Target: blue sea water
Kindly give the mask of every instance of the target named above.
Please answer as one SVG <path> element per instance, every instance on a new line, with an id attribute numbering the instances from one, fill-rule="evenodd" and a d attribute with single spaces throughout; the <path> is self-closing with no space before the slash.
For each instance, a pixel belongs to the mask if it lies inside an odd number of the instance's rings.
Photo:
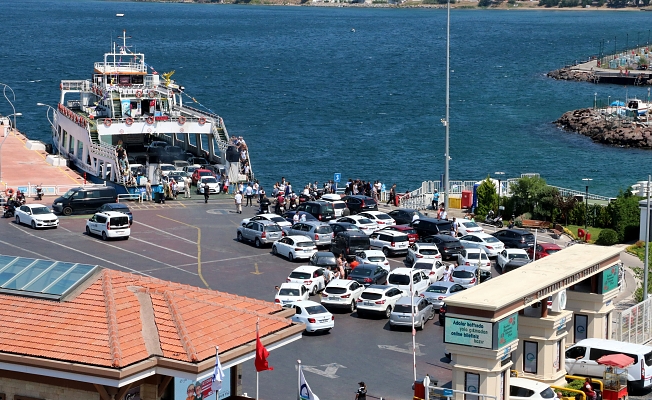
<path id="1" fill-rule="evenodd" d="M 174 78 L 185 87 L 188 94 L 224 118 L 230 134 L 246 138 L 256 175 L 266 186 L 283 175 L 298 185 L 309 181 L 330 179 L 335 172 L 343 173 L 343 178 L 380 179 L 386 183 L 398 182 L 399 190 L 414 189 L 425 179 L 438 179 L 443 171 L 444 151 L 445 77 L 446 10 L 307 7 L 280 7 L 75 0 L 26 0 L 3 2 L 3 22 L 0 26 L 0 81 L 14 89 L 18 125 L 30 138 L 49 140 L 50 132 L 44 108 L 35 106 L 39 102 L 57 105 L 60 79 L 87 79 L 110 45 L 126 28 L 133 50 L 146 53 L 146 61 L 160 73 L 175 70 Z M 591 192 L 610 196 L 650 174 L 650 151 L 609 147 L 591 142 L 585 137 L 560 131 L 551 122 L 568 110 L 592 106 L 596 92 L 599 100 L 648 97 L 647 88 L 555 81 L 544 76 L 546 72 L 598 52 L 603 39 L 607 51 L 649 41 L 649 13 L 528 10 L 452 10 L 451 15 L 451 179 L 480 179 L 499 170 L 511 178 L 527 172 L 539 172 L 551 184 L 584 190 L 581 178 L 592 177 Z M 14 111 L 0 96 L 0 113 L 7 115 Z"/>

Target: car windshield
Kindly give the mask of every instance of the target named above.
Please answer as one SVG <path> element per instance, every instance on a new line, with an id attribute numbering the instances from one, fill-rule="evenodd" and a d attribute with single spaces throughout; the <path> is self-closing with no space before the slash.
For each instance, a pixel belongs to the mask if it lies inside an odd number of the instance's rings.
<path id="1" fill-rule="evenodd" d="M 372 223 L 374 222 L 367 218 L 360 218 L 358 221 L 359 224 L 374 224 Z"/>
<path id="2" fill-rule="evenodd" d="M 279 292 L 279 296 L 300 296 L 300 291 L 299 289 L 281 288 Z"/>
<path id="3" fill-rule="evenodd" d="M 434 264 L 428 263 L 417 263 L 415 264 L 414 264 L 413 268 L 417 269 L 430 270 L 432 269 L 433 265 Z"/>
<path id="4" fill-rule="evenodd" d="M 521 254 L 519 253 L 513 254 L 513 253 L 509 255 L 509 258 L 510 260 L 515 259 L 526 259 L 529 257 L 525 254 Z"/>
<path id="5" fill-rule="evenodd" d="M 465 222 L 461 223 L 468 229 L 469 228 L 476 228 L 479 226 L 474 222 Z"/>
<path id="6" fill-rule="evenodd" d="M 346 288 L 338 287 L 327 287 L 326 290 L 328 293 L 329 294 L 342 294 L 346 293 L 347 289 Z"/>
<path id="7" fill-rule="evenodd" d="M 360 297 L 367 300 L 378 300 L 382 298 L 382 294 L 379 293 L 363 292 Z"/>
<path id="8" fill-rule="evenodd" d="M 48 214 L 51 212 L 47 207 L 36 207 L 31 209 L 33 214 L 35 215 Z"/>
<path id="9" fill-rule="evenodd" d="M 419 252 L 420 254 L 425 255 L 435 255 L 439 254 L 438 250 L 436 249 L 420 249 Z"/>
<path id="10" fill-rule="evenodd" d="M 295 243 L 295 246 L 300 247 L 313 247 L 314 245 L 314 243 L 306 241 L 307 242 L 301 242 Z"/>
<path id="11" fill-rule="evenodd" d="M 270 220 L 277 223 L 283 223 L 287 222 L 284 218 L 280 217 L 271 217 Z"/>
<path id="12" fill-rule="evenodd" d="M 319 234 L 326 234 L 331 233 L 333 232 L 331 227 L 328 225 L 322 225 L 324 226 L 320 226 L 315 229 L 315 232 Z"/>
<path id="13" fill-rule="evenodd" d="M 553 254 L 559 251 L 559 249 L 549 249 L 545 251 L 549 254 Z"/>
<path id="14" fill-rule="evenodd" d="M 376 217 L 378 219 L 384 220 L 388 220 L 392 218 L 389 215 L 385 214 L 377 214 Z"/>
<path id="15" fill-rule="evenodd" d="M 268 232 L 280 232 L 281 230 L 281 229 L 278 225 L 274 224 L 275 225 L 269 225 L 265 226 L 265 231 Z"/>
<path id="16" fill-rule="evenodd" d="M 176 170 L 176 167 L 172 165 L 164 165 L 160 167 L 162 171 L 172 171 Z"/>
<path id="17" fill-rule="evenodd" d="M 433 293 L 443 294 L 447 293 L 448 288 L 447 287 L 439 286 L 434 286 L 434 285 L 427 288 L 426 292 Z"/>
<path id="18" fill-rule="evenodd" d="M 70 190 L 68 190 L 62 197 L 66 199 L 67 199 L 73 196 L 74 193 L 76 193 L 76 191 L 72 189 Z"/>
<path id="19" fill-rule="evenodd" d="M 495 243 L 500 242 L 500 240 L 492 236 L 489 236 L 482 239 L 487 243 Z"/>
<path id="20" fill-rule="evenodd" d="M 290 273 L 289 277 L 295 279 L 309 279 L 311 278 L 311 274 L 306 272 L 295 272 L 297 271 Z"/>
<path id="21" fill-rule="evenodd" d="M 333 205 L 334 209 L 342 209 L 346 208 L 346 203 L 336 203 Z"/>
<path id="22" fill-rule="evenodd" d="M 454 270 L 452 276 L 453 274 L 453 277 L 466 279 L 471 278 L 475 277 L 474 276 L 473 272 L 465 270 Z"/>
<path id="23" fill-rule="evenodd" d="M 370 256 L 366 258 L 371 262 L 381 262 L 385 261 L 385 257 L 381 256 Z"/>
<path id="24" fill-rule="evenodd" d="M 388 283 L 395 285 L 406 285 L 410 284 L 410 281 L 409 276 L 405 275 L 397 274 L 391 274 L 388 279 Z"/>
<path id="25" fill-rule="evenodd" d="M 317 314 L 321 314 L 326 313 L 328 312 L 324 306 L 320 305 L 316 305 L 314 306 L 310 306 L 305 308 L 308 314 L 312 315 Z"/>
<path id="26" fill-rule="evenodd" d="M 470 252 L 471 253 L 467 253 L 466 259 L 473 260 L 478 260 L 480 257 L 480 253 Z"/>
<path id="27" fill-rule="evenodd" d="M 202 181 L 204 183 L 217 183 L 217 180 L 213 177 L 205 177 L 207 178 L 203 178 Z"/>
<path id="28" fill-rule="evenodd" d="M 355 268 L 349 275 L 349 276 L 356 277 L 367 277 L 371 275 L 372 270 L 367 268 Z"/>

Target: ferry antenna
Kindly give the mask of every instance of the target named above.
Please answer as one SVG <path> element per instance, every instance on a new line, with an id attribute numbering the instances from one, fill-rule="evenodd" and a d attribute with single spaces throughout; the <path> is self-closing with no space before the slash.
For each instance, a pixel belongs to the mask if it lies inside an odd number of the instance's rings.
<path id="1" fill-rule="evenodd" d="M 132 47 L 126 45 L 126 39 L 131 38 L 131 36 L 127 36 L 126 34 L 126 30 L 123 30 L 123 35 L 118 37 L 118 38 L 123 40 L 123 45 L 120 49 L 126 53 L 128 49 L 128 47 Z"/>

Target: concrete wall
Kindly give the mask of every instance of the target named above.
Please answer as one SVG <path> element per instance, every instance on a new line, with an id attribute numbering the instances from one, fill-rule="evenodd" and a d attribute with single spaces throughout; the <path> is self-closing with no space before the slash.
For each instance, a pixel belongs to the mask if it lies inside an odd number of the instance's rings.
<path id="1" fill-rule="evenodd" d="M 52 385 L 45 383 L 40 383 L 25 381 L 2 377 L 0 377 L 0 393 L 6 394 L 6 400 L 14 400 L 14 396 L 25 396 L 38 399 L 51 400 L 100 400 L 99 393 L 89 391 Z"/>

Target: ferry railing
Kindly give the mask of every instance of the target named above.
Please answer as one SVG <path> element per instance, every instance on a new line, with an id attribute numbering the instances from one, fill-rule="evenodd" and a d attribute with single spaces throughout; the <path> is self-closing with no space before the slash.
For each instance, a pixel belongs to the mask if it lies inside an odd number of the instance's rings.
<path id="1" fill-rule="evenodd" d="M 36 192 L 37 187 L 41 187 L 43 196 L 60 196 L 66 193 L 70 189 L 79 187 L 90 188 L 94 187 L 107 186 L 104 184 L 88 184 L 66 185 L 40 185 L 28 183 L 26 184 L 19 185 L 14 189 L 22 191 L 27 197 L 35 197 L 37 193 Z M 5 192 L 8 188 L 7 183 L 5 185 Z"/>
<path id="2" fill-rule="evenodd" d="M 124 61 L 117 62 L 107 61 L 105 62 L 98 62 L 94 63 L 94 68 L 105 73 L 112 72 L 116 73 L 119 72 L 131 72 L 135 71 L 140 72 L 147 72 L 146 67 L 143 63 L 123 62 Z M 133 55 L 118 55 L 120 56 L 131 57 Z"/>
<path id="3" fill-rule="evenodd" d="M 91 84 L 89 80 L 62 80 L 60 85 L 60 89 L 63 90 L 86 91 L 90 89 Z"/>
<path id="4" fill-rule="evenodd" d="M 129 193 L 127 194 L 118 194 L 118 198 L 117 200 L 118 204 L 121 200 L 135 200 L 142 204 L 143 200 L 143 197 L 142 193 Z"/>

